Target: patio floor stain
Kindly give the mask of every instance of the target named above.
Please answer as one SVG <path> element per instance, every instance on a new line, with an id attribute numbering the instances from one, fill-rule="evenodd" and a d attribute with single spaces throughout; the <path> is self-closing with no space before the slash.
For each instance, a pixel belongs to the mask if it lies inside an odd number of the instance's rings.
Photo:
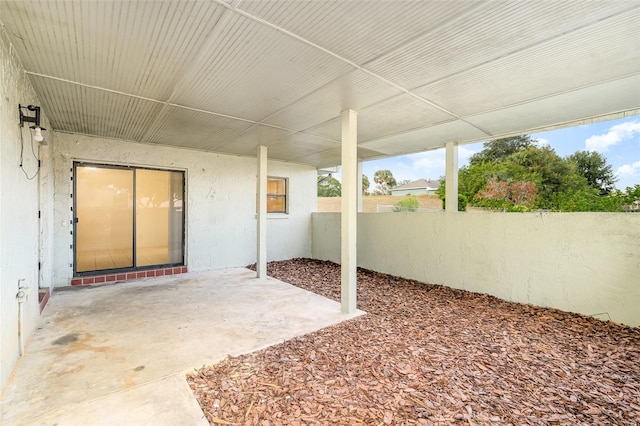
<path id="1" fill-rule="evenodd" d="M 53 345 L 67 345 L 74 342 L 78 340 L 79 333 L 69 333 L 57 339 L 52 342 Z"/>

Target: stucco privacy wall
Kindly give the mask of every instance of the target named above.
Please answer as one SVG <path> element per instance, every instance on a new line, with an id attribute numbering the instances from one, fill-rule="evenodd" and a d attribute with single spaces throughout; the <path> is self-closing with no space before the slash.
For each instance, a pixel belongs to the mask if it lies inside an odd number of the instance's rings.
<path id="1" fill-rule="evenodd" d="M 247 265 L 256 261 L 256 159 L 217 154 L 171 147 L 136 143 L 71 134 L 57 133 L 54 148 L 55 180 L 55 247 L 54 286 L 67 286 L 73 274 L 70 226 L 72 200 L 70 196 L 72 190 L 71 169 L 74 161 L 80 161 L 170 169 L 186 171 L 186 262 L 190 272 Z M 316 170 L 312 167 L 273 161 L 268 162 L 268 175 L 289 178 L 289 215 L 275 215 L 268 220 L 268 260 L 277 260 L 311 255 L 311 212 L 316 208 Z"/>
<path id="2" fill-rule="evenodd" d="M 502 299 L 590 315 L 633 326 L 640 326 L 640 214 L 608 213 L 533 213 L 529 214 L 499 213 L 461 213 L 457 214 L 435 213 L 364 213 L 358 215 L 358 266 L 398 276 L 475 292 L 491 294 Z M 340 215 L 336 213 L 313 213 L 313 258 L 340 262 Z"/>
<path id="3" fill-rule="evenodd" d="M 0 188 L 1 193 L 0 214 L 0 389 L 4 386 L 19 356 L 18 323 L 18 304 L 16 298 L 19 280 L 24 280 L 24 284 L 28 287 L 26 301 L 23 305 L 23 328 L 25 342 L 34 329 L 39 314 L 38 291 L 39 231 L 38 211 L 39 207 L 39 193 L 38 188 L 40 176 L 35 174 L 38 169 L 37 156 L 39 152 L 39 144 L 34 142 L 33 147 L 36 157 L 32 150 L 31 133 L 27 126 L 19 128 L 19 120 L 18 105 L 40 104 L 25 73 L 2 28 L 0 26 Z M 24 139 L 23 165 L 30 181 L 20 167 L 21 131 Z M 45 116 L 41 117 L 44 127 L 49 127 Z M 44 161 L 43 167 L 48 167 Z"/>

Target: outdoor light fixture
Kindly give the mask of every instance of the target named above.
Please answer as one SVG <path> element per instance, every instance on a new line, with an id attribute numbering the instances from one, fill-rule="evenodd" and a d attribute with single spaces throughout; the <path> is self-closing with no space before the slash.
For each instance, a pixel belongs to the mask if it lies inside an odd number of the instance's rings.
<path id="1" fill-rule="evenodd" d="M 19 104 L 20 128 L 24 125 L 25 122 L 30 122 L 35 124 L 29 128 L 34 129 L 34 140 L 41 143 L 44 139 L 42 131 L 47 129 L 40 127 L 40 106 L 29 105 L 25 107 Z M 29 116 L 24 114 L 23 109 L 35 112 L 35 116 Z"/>

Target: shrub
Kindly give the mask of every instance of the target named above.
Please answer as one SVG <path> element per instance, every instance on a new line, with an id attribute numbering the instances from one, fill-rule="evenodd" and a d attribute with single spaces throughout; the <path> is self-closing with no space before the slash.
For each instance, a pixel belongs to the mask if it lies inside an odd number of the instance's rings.
<path id="1" fill-rule="evenodd" d="M 401 200 L 396 203 L 393 210 L 395 212 L 401 212 L 405 211 L 410 212 L 414 212 L 418 210 L 419 204 L 417 197 L 411 195 L 407 195 Z"/>
<path id="2" fill-rule="evenodd" d="M 600 212 L 620 212 L 624 211 L 624 205 L 625 197 L 623 193 L 619 191 L 613 191 L 611 194 L 602 196 L 597 189 L 589 187 L 577 191 L 571 190 L 560 193 L 553 194 L 554 210 L 569 212 L 583 211 Z"/>
<path id="3" fill-rule="evenodd" d="M 464 194 L 458 194 L 458 211 L 462 211 L 463 212 L 467 210 L 468 199 L 467 198 Z"/>
<path id="4" fill-rule="evenodd" d="M 519 212 L 527 211 L 534 207 L 537 196 L 537 190 L 535 182 L 523 181 L 510 182 L 504 181 L 499 181 L 496 175 L 489 179 L 485 189 L 478 192 L 474 199 L 476 205 L 492 209 Z"/>
<path id="5" fill-rule="evenodd" d="M 468 200 L 466 196 L 462 194 L 458 194 L 458 211 L 465 212 L 467 209 Z M 446 207 L 446 198 L 442 196 L 442 209 L 444 210 Z"/>
<path id="6" fill-rule="evenodd" d="M 517 205 L 508 206 L 507 209 L 508 212 L 529 212 L 530 210 L 531 209 L 526 206 L 521 205 L 515 204 Z"/>

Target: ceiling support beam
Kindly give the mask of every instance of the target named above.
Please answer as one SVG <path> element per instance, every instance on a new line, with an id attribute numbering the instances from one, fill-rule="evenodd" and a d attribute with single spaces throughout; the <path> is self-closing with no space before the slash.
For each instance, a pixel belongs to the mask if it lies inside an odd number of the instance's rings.
<path id="1" fill-rule="evenodd" d="M 446 148 L 445 193 L 446 206 L 445 210 L 447 213 L 458 212 L 458 144 L 454 142 L 447 142 L 445 146 Z"/>
<path id="2" fill-rule="evenodd" d="M 326 136 L 312 134 L 302 130 L 296 130 L 262 121 L 258 121 L 242 117 L 222 113 L 214 111 L 196 108 L 161 100 L 137 95 L 121 91 L 114 90 L 99 86 L 86 84 L 45 74 L 25 70 L 25 74 L 70 84 L 75 86 L 82 87 L 116 95 L 122 96 L 162 105 L 163 109 L 171 107 L 201 113 L 213 116 L 235 120 L 242 122 L 271 128 L 281 130 L 295 134 L 308 134 L 314 137 L 337 143 L 338 141 Z M 149 133 L 148 129 L 140 140 L 144 142 Z M 228 139 L 221 141 L 223 145 Z M 96 136 L 89 133 L 86 134 L 90 136 Z M 154 125 L 159 121 L 156 118 Z M 247 133 L 244 130 L 241 134 Z M 161 112 L 158 117 L 162 116 Z"/>
<path id="3" fill-rule="evenodd" d="M 357 240 L 357 199 L 358 195 L 357 181 L 358 164 L 357 151 L 357 112 L 352 110 L 344 110 L 342 114 L 342 186 L 341 209 L 341 310 L 343 314 L 352 314 L 356 312 L 356 296 L 357 286 L 356 282 L 357 256 L 356 244 Z"/>
<path id="4" fill-rule="evenodd" d="M 256 264 L 257 278 L 266 278 L 267 274 L 267 146 L 259 145 L 257 155 L 257 198 L 258 202 L 257 209 L 257 262 Z"/>

